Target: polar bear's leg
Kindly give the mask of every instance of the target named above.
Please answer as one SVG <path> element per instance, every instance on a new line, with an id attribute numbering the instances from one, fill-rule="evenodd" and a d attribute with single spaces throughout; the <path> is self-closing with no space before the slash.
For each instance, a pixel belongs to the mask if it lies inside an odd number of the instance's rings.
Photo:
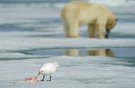
<path id="1" fill-rule="evenodd" d="M 66 23 L 63 24 L 64 28 L 64 36 L 67 37 L 68 37 L 69 31 L 68 32 L 69 28 Z"/>
<path id="2" fill-rule="evenodd" d="M 95 38 L 96 36 L 95 35 L 96 31 L 95 26 L 94 24 L 90 24 L 89 26 L 88 24 L 88 34 L 90 38 Z"/>
<path id="3" fill-rule="evenodd" d="M 79 32 L 79 25 L 76 23 L 71 23 L 69 26 L 68 33 L 68 37 L 73 38 L 79 38 L 80 37 Z"/>
<path id="4" fill-rule="evenodd" d="M 98 38 L 101 39 L 105 39 L 106 30 L 105 29 L 105 25 L 103 23 L 100 23 L 96 24 L 96 30 L 97 34 L 96 32 Z"/>

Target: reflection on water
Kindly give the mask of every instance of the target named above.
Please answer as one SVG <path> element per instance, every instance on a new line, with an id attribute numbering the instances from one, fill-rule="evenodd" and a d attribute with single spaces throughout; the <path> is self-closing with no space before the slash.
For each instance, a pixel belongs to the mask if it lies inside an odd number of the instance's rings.
<path id="1" fill-rule="evenodd" d="M 41 49 L 36 49 L 26 50 L 20 51 L 16 51 L 16 53 L 20 53 L 26 56 L 26 58 L 28 54 L 28 56 L 30 55 L 40 57 L 49 57 L 56 56 L 60 56 L 64 55 L 77 57 L 78 56 L 100 56 L 120 58 L 134 58 L 135 56 L 134 51 L 135 53 L 135 48 L 111 48 L 107 49 L 103 48 L 68 48 L 70 49 L 64 48 L 50 48 L 52 49 L 47 48 L 49 49 L 45 48 L 45 49 L 43 48 Z"/>
<path id="2" fill-rule="evenodd" d="M 63 49 L 53 48 L 51 49 L 36 49 L 30 50 L 18 51 L 16 52 L 22 53 L 26 55 L 34 55 L 51 57 L 54 56 L 63 56 L 61 55 L 72 56 L 76 57 L 79 56 L 98 56 L 113 57 L 118 57 L 119 56 L 116 51 L 118 50 L 109 49 L 99 48 L 97 49 L 93 48 L 85 49 L 87 48 L 84 49 L 80 48 L 76 49 L 78 48 L 72 48 L 66 49 L 68 48 Z"/>
<path id="3" fill-rule="evenodd" d="M 80 54 L 79 55 L 79 50 L 77 49 L 70 49 L 65 51 L 65 55 L 70 56 L 79 56 Z"/>
<path id="4" fill-rule="evenodd" d="M 87 50 L 86 54 L 88 55 L 86 56 L 104 56 L 111 57 L 115 57 L 115 55 L 111 49 L 99 49 L 95 50 Z M 65 55 L 70 56 L 83 56 L 81 55 L 82 53 L 81 49 L 79 52 L 79 49 L 70 49 L 65 51 Z"/>
<path id="5" fill-rule="evenodd" d="M 115 56 L 112 50 L 108 49 L 99 49 L 97 50 L 89 50 L 88 53 L 89 56 L 102 56 L 115 57 Z"/>

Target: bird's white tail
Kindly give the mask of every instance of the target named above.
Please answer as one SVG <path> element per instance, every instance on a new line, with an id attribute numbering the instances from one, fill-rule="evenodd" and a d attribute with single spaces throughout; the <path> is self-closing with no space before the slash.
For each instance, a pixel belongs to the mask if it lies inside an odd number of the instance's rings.
<path id="1" fill-rule="evenodd" d="M 60 67 L 59 66 L 57 62 L 56 60 L 54 63 L 54 64 L 56 67 Z"/>

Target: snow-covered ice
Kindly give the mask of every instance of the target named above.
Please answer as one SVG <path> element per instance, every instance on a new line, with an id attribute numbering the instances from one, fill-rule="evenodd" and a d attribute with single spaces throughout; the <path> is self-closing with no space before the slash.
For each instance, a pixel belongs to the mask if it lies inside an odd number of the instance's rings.
<path id="1" fill-rule="evenodd" d="M 64 39 L 56 38 L 55 39 L 49 38 L 25 38 L 27 39 L 23 38 L 10 38 L 6 39 L 1 39 L 0 41 L 1 41 L 0 45 L 0 49 L 4 51 L 7 50 L 7 51 L 14 50 L 12 51 L 21 50 L 33 49 L 44 48 L 65 48 L 63 47 L 68 48 L 80 48 L 84 47 L 85 48 L 89 48 L 93 47 L 96 48 L 96 47 L 100 48 L 117 47 L 115 48 L 126 47 L 133 47 L 134 49 L 135 45 L 135 40 L 133 39 L 112 39 L 106 40 L 90 39 L 82 39 L 84 38 L 78 39 L 68 39 L 62 38 Z"/>
<path id="2" fill-rule="evenodd" d="M 4 61 L 0 61 L 0 71 L 1 69 L 0 76 L 1 80 L 0 81 L 0 86 L 3 88 L 8 88 L 6 87 L 13 88 L 34 88 L 32 87 L 40 88 L 44 87 L 63 88 L 76 88 L 74 87 L 83 88 L 91 87 L 98 88 L 102 87 L 107 88 L 130 88 L 134 88 L 135 85 L 133 81 L 134 81 L 135 78 L 134 73 L 135 72 L 134 67 L 130 66 L 131 64 L 132 66 L 132 62 L 125 61 L 113 58 L 105 57 L 75 57 L 61 56 L 57 56 L 59 57 L 46 58 L 42 59 L 38 59 L 38 58 L 34 60 L 35 59 L 22 60 Z M 31 85 L 18 83 L 15 84 L 11 82 L 22 80 L 26 77 L 32 76 L 37 74 L 39 67 L 44 63 L 51 62 L 55 60 L 56 61 L 57 60 L 60 65 L 61 65 L 54 75 L 53 73 L 53 78 L 52 82 L 48 82 L 46 81 Z"/>

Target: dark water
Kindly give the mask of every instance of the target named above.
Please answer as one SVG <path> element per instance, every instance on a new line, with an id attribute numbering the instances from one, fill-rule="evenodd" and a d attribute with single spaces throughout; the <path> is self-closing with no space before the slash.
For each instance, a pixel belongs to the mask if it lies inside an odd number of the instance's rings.
<path id="1" fill-rule="evenodd" d="M 52 49 L 48 48 L 43 48 L 39 49 L 32 49 L 26 50 L 12 51 L 9 52 L 8 50 L 8 53 L 19 53 L 25 55 L 24 57 L 17 56 L 9 57 L 0 57 L 0 60 L 7 60 L 5 61 L 10 60 L 17 60 L 32 59 L 43 59 L 52 57 L 63 56 L 67 56 L 76 57 L 74 58 L 79 57 L 86 57 L 91 56 L 89 57 L 97 56 L 101 57 L 101 59 L 105 57 L 111 58 L 115 59 L 116 63 L 118 61 L 126 62 L 124 63 L 129 63 L 130 65 L 128 66 L 133 66 L 134 68 L 135 64 L 135 48 L 112 48 L 108 49 L 104 48 L 77 48 L 79 49 L 75 48 L 50 48 Z M 30 56 L 32 57 L 29 57 Z"/>
<path id="2" fill-rule="evenodd" d="M 50 49 L 44 48 L 40 49 L 35 49 L 23 51 L 16 51 L 18 52 L 29 55 L 36 55 L 43 56 L 41 55 L 45 56 L 43 55 L 50 56 L 61 56 L 65 55 L 70 56 L 105 56 L 109 57 L 122 58 L 134 58 L 135 56 L 134 51 L 135 53 L 135 48 L 112 48 L 108 49 L 102 48 L 96 48 L 98 49 L 94 48 L 84 48 L 86 49 L 82 48 L 77 49 L 75 48 L 52 48 Z"/>

